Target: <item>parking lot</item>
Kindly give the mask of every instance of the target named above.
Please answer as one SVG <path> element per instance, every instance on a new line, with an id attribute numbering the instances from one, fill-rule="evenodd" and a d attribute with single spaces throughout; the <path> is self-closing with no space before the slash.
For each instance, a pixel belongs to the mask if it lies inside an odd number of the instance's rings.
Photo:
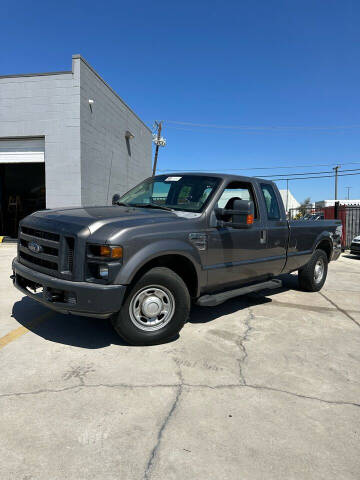
<path id="1" fill-rule="evenodd" d="M 253 295 L 230 301 L 219 307 L 193 309 L 191 317 L 178 339 L 168 344 L 152 347 L 130 347 L 124 344 L 106 321 L 53 313 L 25 297 L 13 288 L 9 277 L 16 245 L 4 244 L 0 246 L 0 366 L 0 476 L 1 480 L 164 479 L 199 480 L 360 479 L 360 259 L 347 255 L 330 265 L 327 283 L 320 293 L 298 292 L 296 276 L 285 276 L 283 290 Z"/>

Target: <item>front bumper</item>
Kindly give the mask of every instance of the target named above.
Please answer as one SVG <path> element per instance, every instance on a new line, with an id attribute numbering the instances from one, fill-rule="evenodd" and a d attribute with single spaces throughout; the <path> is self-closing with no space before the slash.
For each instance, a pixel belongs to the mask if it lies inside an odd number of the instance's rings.
<path id="1" fill-rule="evenodd" d="M 355 254 L 360 255 L 360 243 L 354 243 L 354 241 L 351 245 L 350 250 L 352 252 Z"/>
<path id="2" fill-rule="evenodd" d="M 53 277 L 33 270 L 19 263 L 17 259 L 14 259 L 12 264 L 14 285 L 23 293 L 48 307 L 59 312 L 103 318 L 107 318 L 121 309 L 126 289 L 125 285 L 107 285 L 93 284 L 86 282 L 74 282 Z M 31 291 L 34 286 L 42 291 L 38 293 Z"/>

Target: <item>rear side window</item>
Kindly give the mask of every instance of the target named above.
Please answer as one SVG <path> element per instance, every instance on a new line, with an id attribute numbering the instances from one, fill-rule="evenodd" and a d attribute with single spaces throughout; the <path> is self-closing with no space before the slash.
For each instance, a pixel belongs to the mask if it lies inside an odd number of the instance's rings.
<path id="1" fill-rule="evenodd" d="M 261 184 L 261 187 L 266 207 L 268 219 L 271 220 L 280 220 L 280 211 L 279 206 L 274 189 L 273 189 L 272 185 L 268 184 Z"/>

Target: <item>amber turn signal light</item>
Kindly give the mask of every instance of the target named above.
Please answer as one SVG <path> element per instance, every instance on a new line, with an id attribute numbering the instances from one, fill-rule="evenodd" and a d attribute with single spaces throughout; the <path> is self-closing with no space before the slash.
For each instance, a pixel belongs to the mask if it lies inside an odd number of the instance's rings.
<path id="1" fill-rule="evenodd" d="M 247 214 L 247 219 L 246 223 L 249 225 L 253 224 L 254 220 L 254 216 L 250 214 L 248 216 Z"/>
<path id="2" fill-rule="evenodd" d="M 105 246 L 100 246 L 100 256 L 115 259 L 121 259 L 123 256 L 123 251 L 122 247 L 117 246 L 115 247 L 109 246 L 103 245 Z"/>

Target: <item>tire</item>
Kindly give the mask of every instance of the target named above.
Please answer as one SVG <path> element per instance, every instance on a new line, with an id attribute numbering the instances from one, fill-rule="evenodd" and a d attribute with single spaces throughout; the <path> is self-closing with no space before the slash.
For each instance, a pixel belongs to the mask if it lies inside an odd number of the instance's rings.
<path id="1" fill-rule="evenodd" d="M 190 310 L 190 297 L 188 289 L 183 280 L 172 270 L 162 267 L 156 267 L 147 272 L 131 287 L 120 312 L 113 317 L 112 321 L 114 329 L 125 341 L 132 345 L 153 345 L 166 342 L 177 336 L 188 318 Z"/>
<path id="2" fill-rule="evenodd" d="M 298 271 L 298 279 L 300 288 L 305 291 L 311 292 L 315 292 L 320 291 L 324 284 L 326 280 L 328 268 L 328 258 L 326 254 L 323 250 L 315 250 L 314 254 L 308 263 Z"/>

